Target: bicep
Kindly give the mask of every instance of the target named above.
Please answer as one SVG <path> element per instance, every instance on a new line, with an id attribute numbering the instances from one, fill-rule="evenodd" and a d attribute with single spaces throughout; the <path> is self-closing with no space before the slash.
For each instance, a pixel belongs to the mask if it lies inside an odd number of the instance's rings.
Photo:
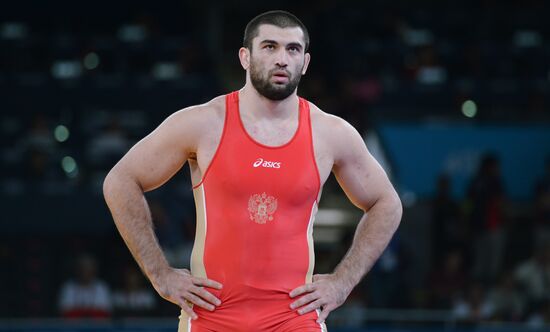
<path id="1" fill-rule="evenodd" d="M 335 163 L 333 168 L 333 172 L 338 182 L 352 203 L 363 210 L 368 211 L 378 200 L 388 197 L 396 195 L 394 188 L 388 178 L 386 173 L 374 157 L 370 154 L 362 137 L 352 126 L 348 125 L 343 128 L 340 139 L 336 141 Z"/>
<path id="2" fill-rule="evenodd" d="M 185 115 L 178 112 L 169 117 L 152 132 L 133 146 L 115 166 L 113 170 L 131 178 L 141 187 L 144 192 L 158 188 L 172 177 L 184 164 L 193 148 L 193 137 L 192 133 L 189 129 L 193 127 L 188 123 L 191 119 L 186 119 Z"/>

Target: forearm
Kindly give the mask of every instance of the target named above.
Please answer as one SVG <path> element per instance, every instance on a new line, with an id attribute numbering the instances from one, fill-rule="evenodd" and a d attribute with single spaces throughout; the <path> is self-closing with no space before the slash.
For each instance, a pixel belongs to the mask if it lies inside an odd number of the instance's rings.
<path id="1" fill-rule="evenodd" d="M 345 283 L 345 287 L 350 290 L 358 284 L 363 277 L 372 267 L 387 246 L 398 226 L 400 222 L 402 214 L 402 208 L 398 196 L 379 200 L 368 212 L 364 214 L 359 223 L 356 230 L 352 245 L 333 273 Z"/>
<path id="2" fill-rule="evenodd" d="M 119 232 L 130 251 L 140 267 L 150 280 L 154 283 L 159 274 L 166 270 L 169 266 L 155 236 L 151 215 L 148 205 L 141 188 L 137 183 L 127 176 L 116 171 L 112 170 L 106 178 L 103 187 L 103 191 L 106 202 L 110 210 L 116 226 Z"/>

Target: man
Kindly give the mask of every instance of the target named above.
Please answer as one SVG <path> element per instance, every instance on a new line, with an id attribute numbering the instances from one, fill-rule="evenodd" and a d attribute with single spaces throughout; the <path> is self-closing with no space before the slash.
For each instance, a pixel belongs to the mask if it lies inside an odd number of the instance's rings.
<path id="1" fill-rule="evenodd" d="M 179 331 L 322 331 L 328 314 L 343 303 L 353 288 L 372 266 L 384 249 L 398 226 L 402 211 L 400 201 L 385 173 L 369 152 L 357 131 L 342 119 L 325 113 L 311 103 L 297 96 L 296 88 L 310 61 L 308 31 L 292 13 L 273 11 L 256 16 L 246 27 L 243 46 L 239 51 L 239 59 L 246 72 L 246 85 L 239 91 L 215 98 L 206 104 L 190 107 L 171 115 L 155 130 L 132 148 L 109 173 L 104 184 L 104 194 L 118 229 L 136 260 L 160 296 L 182 307 Z M 143 193 L 161 186 L 187 162 L 189 162 L 197 210 L 197 229 L 190 271 L 170 267 L 158 246 Z M 366 211 L 359 224 L 350 250 L 332 274 L 312 276 L 314 259 L 312 235 L 312 226 L 322 187 L 332 170 L 353 204 Z"/>

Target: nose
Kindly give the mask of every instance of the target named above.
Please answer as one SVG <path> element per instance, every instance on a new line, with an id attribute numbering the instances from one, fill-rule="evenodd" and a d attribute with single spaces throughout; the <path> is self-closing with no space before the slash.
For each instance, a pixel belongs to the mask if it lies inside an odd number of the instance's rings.
<path id="1" fill-rule="evenodd" d="M 280 67 L 286 67 L 288 64 L 288 55 L 286 49 L 282 48 L 281 47 L 277 53 L 276 61 L 276 65 Z"/>

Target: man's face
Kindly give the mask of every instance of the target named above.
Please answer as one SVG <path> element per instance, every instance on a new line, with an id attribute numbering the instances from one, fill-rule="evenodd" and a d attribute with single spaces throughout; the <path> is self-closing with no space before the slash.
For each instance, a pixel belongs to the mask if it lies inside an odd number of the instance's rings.
<path id="1" fill-rule="evenodd" d="M 258 32 L 258 36 L 253 39 L 252 44 L 252 50 L 250 50 L 250 79 L 255 89 L 263 96 L 272 100 L 282 100 L 288 97 L 295 91 L 306 68 L 310 56 L 303 53 L 305 45 L 303 32 L 299 27 L 285 28 L 281 28 L 271 25 L 260 25 Z"/>

